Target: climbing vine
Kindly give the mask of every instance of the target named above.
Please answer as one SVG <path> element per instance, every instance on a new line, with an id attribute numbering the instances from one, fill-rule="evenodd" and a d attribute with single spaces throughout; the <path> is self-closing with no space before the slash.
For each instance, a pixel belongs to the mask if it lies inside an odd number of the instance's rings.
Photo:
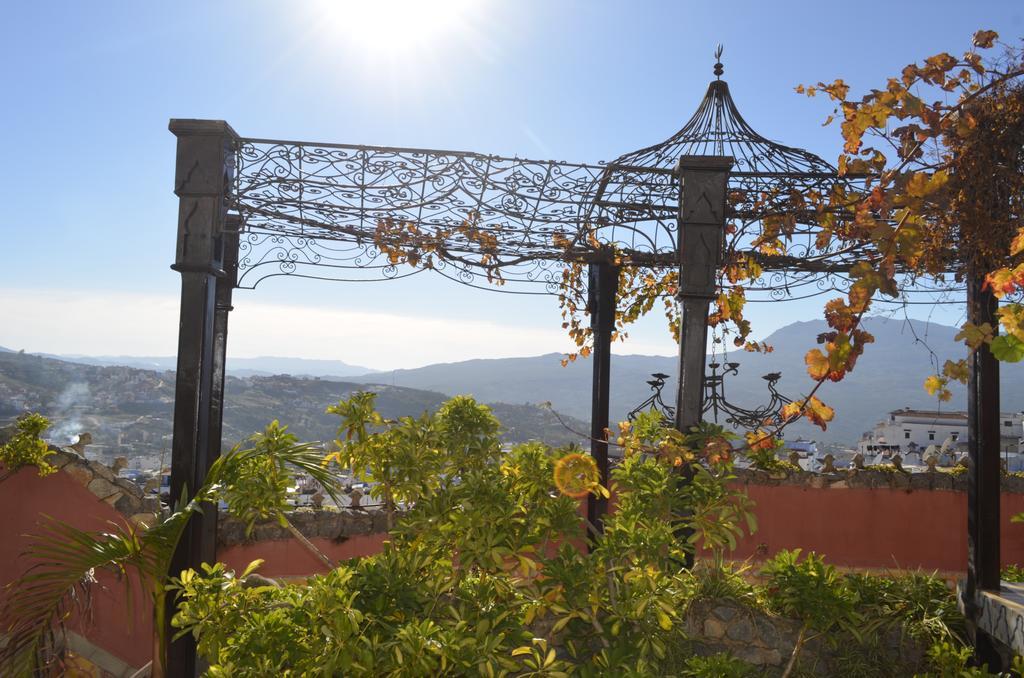
<path id="1" fill-rule="evenodd" d="M 728 194 L 732 210 L 765 215 L 753 226 L 753 241 L 729 240 L 709 323 L 733 335 L 734 345 L 754 352 L 772 348 L 749 340 L 751 325 L 744 317 L 747 288 L 765 273 L 759 260 L 792 256 L 797 217 L 814 222 L 817 252 L 848 252 L 854 247 L 866 254 L 845 272 L 851 282 L 847 294 L 826 301 L 823 311 L 829 329 L 804 356 L 812 386 L 804 397 L 787 406 L 747 442 L 761 445 L 787 423 L 803 417 L 824 429 L 835 413 L 815 395 L 822 383 L 842 381 L 874 338 L 860 326 L 881 296 L 896 300 L 926 280 L 940 286 L 965 282 L 970 275 L 984 276 L 985 286 L 1005 302 L 999 310 L 999 328 L 965 323 L 958 337 L 972 350 L 987 343 L 998 360 L 1024 360 L 1024 305 L 1006 298 L 1024 291 L 1024 231 L 1024 51 L 1007 46 L 996 56 L 998 34 L 984 29 L 974 34 L 972 49 L 957 57 L 944 52 L 905 67 L 881 87 L 855 99 L 843 79 L 795 89 L 810 98 L 823 93 L 836 104 L 825 125 L 838 124 L 844 146 L 837 162 L 839 179 L 829 191 L 756 196 Z M 678 339 L 679 323 L 675 302 L 678 272 L 651 270 L 617 258 L 620 269 L 620 299 L 614 339 L 624 338 L 626 326 L 659 306 L 664 310 L 671 333 Z M 565 328 L 584 357 L 592 337 L 578 289 L 586 268 L 580 264 L 567 267 L 561 300 Z M 942 401 L 950 399 L 949 382 L 967 380 L 966 360 L 947 360 L 939 374 L 929 376 L 923 386 Z M 728 223 L 727 238 L 738 230 L 737 223 Z"/>

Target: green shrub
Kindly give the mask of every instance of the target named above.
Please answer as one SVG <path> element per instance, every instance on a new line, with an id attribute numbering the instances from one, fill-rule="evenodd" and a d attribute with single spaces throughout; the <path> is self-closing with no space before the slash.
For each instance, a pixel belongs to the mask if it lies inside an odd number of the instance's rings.
<path id="1" fill-rule="evenodd" d="M 624 432 L 633 451 L 612 473 L 619 509 L 606 517 L 603 537 L 582 529 L 578 497 L 555 481 L 561 460 L 578 453 L 531 442 L 503 451 L 497 438 L 498 424 L 487 408 L 466 397 L 451 400 L 436 414 L 387 422 L 374 411 L 372 395 L 361 394 L 330 409 L 342 417 L 337 448 L 329 459 L 361 471 L 386 503 L 405 505 L 382 554 L 347 563 L 302 585 L 249 588 L 221 566 L 183 574 L 178 583 L 182 601 L 174 626 L 194 635 L 213 672 L 234 675 L 297 675 L 314 671 L 350 675 L 568 675 L 661 675 L 677 669 L 691 655 L 681 628 L 682 614 L 695 591 L 712 592 L 679 567 L 686 552 L 702 547 L 721 555 L 752 522 L 750 500 L 729 486 L 731 462 L 721 429 L 705 426 L 686 436 L 652 423 Z M 735 587 L 738 598 L 752 594 L 737 572 L 728 574 L 720 587 Z M 735 661 L 717 657 L 701 675 L 741 675 L 713 671 L 738 666 Z M 694 482 L 683 483 L 674 463 L 691 469 Z M 696 537 L 682 544 L 675 533 L 678 527 L 688 528 Z M 588 536 L 592 543 L 587 551 L 577 548 Z M 589 491 L 605 494 L 608 489 L 593 485 Z M 287 642 L 287 651 L 273 648 Z"/>
<path id="2" fill-rule="evenodd" d="M 1024 582 L 1024 567 L 1016 564 L 1011 564 L 1003 567 L 1000 576 L 1003 581 L 1018 583 Z"/>
<path id="3" fill-rule="evenodd" d="M 754 675 L 753 668 L 750 664 L 723 652 L 705 657 L 694 656 L 688 659 L 681 675 L 690 678 L 742 678 Z"/>
<path id="4" fill-rule="evenodd" d="M 843 579 L 833 566 L 826 564 L 823 557 L 813 552 L 801 560 L 801 549 L 781 551 L 764 565 L 762 572 L 766 585 L 770 607 L 782 615 L 800 619 L 808 630 L 826 631 L 834 626 L 851 620 L 854 612 L 854 598 L 852 593 L 844 584 Z"/>
<path id="5" fill-rule="evenodd" d="M 919 572 L 901 572 L 886 577 L 864 574 L 846 574 L 846 583 L 856 597 L 856 606 L 861 615 L 877 625 L 897 625 L 911 637 L 928 645 L 939 642 L 953 642 L 961 646 L 967 642 L 966 622 L 958 609 L 954 593 L 944 581 L 934 576 Z"/>
<path id="6" fill-rule="evenodd" d="M 15 424 L 16 432 L 7 443 L 0 445 L 0 462 L 6 467 L 6 471 L 0 479 L 6 478 L 24 466 L 33 465 L 37 467 L 39 476 L 43 477 L 53 473 L 58 470 L 46 461 L 46 457 L 53 454 L 48 445 L 40 436 L 50 425 L 49 420 L 40 414 L 32 413 L 20 417 Z"/>

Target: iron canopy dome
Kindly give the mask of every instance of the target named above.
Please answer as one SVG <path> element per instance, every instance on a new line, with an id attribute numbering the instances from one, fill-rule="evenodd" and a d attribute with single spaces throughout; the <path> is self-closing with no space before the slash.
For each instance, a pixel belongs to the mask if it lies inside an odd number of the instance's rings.
<path id="1" fill-rule="evenodd" d="M 596 185 L 588 219 L 599 231 L 601 240 L 618 243 L 626 238 L 616 227 L 643 232 L 643 237 L 633 238 L 635 247 L 659 254 L 675 250 L 679 191 L 675 168 L 681 156 L 729 156 L 735 159 L 729 180 L 730 216 L 746 223 L 755 222 L 771 213 L 794 213 L 791 196 L 814 191 L 825 195 L 839 179 L 835 167 L 814 153 L 769 140 L 751 127 L 738 110 L 726 81 L 720 78 L 724 71 L 721 60 L 714 64 L 715 79 L 710 82 L 705 95 L 694 114 L 679 131 L 660 143 L 624 154 L 607 164 Z M 809 214 L 796 214 L 798 222 L 810 224 L 814 220 Z M 714 57 L 721 59 L 720 46 Z"/>

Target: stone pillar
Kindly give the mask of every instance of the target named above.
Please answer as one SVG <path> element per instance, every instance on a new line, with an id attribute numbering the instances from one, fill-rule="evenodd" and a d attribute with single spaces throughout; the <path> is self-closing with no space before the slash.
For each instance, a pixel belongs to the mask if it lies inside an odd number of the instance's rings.
<path id="1" fill-rule="evenodd" d="M 717 274 L 723 255 L 727 181 L 734 159 L 723 156 L 681 156 L 677 167 L 680 189 L 678 229 L 679 255 L 679 284 L 677 296 L 680 306 L 679 366 L 676 400 L 675 428 L 684 434 L 701 421 L 703 410 L 709 304 L 717 297 Z M 684 526 L 685 515 L 681 515 L 675 532 L 681 542 L 687 543 L 691 531 Z M 692 479 L 692 469 L 687 463 L 679 467 L 684 483 Z M 693 554 L 687 553 L 683 566 L 693 567 Z"/>
<path id="2" fill-rule="evenodd" d="M 677 388 L 675 428 L 684 433 L 701 421 L 703 405 L 709 303 L 717 297 L 716 279 L 723 255 L 724 241 L 726 187 L 733 158 L 721 156 L 681 156 L 678 165 L 678 174 L 681 187 L 678 227 L 680 265 L 677 297 L 681 308 L 681 323 L 679 349 L 679 380 Z"/>
<path id="3" fill-rule="evenodd" d="M 172 269 L 180 273 L 182 282 L 171 463 L 171 503 L 190 496 L 202 485 L 209 468 L 220 452 L 219 427 L 220 408 L 215 402 L 216 383 L 223 378 L 215 374 L 217 300 L 230 281 L 224 281 L 225 243 L 229 239 L 237 249 L 237 239 L 226 238 L 227 200 L 232 182 L 237 135 L 225 121 L 172 119 L 168 127 L 177 138 L 175 193 L 179 198 L 177 249 Z M 209 506 L 200 514 L 194 515 L 185 529 L 171 560 L 170 575 L 177 576 L 183 570 L 216 560 L 216 507 Z M 197 671 L 195 642 L 189 635 L 170 643 L 167 649 L 166 676 L 195 676 Z M 173 597 L 168 600 L 166 621 L 168 625 L 176 607 Z M 222 324 L 221 351 L 226 339 L 226 310 Z"/>

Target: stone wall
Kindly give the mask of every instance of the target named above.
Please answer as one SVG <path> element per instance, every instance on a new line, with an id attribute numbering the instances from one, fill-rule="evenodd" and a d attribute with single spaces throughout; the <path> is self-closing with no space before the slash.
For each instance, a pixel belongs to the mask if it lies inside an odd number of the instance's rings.
<path id="1" fill-rule="evenodd" d="M 376 508 L 360 509 L 343 508 L 339 509 L 322 509 L 318 510 L 306 508 L 288 512 L 288 519 L 303 535 L 310 539 L 322 538 L 337 543 L 344 542 L 354 537 L 386 533 L 387 522 L 385 512 Z M 228 547 L 255 542 L 294 539 L 290 532 L 276 521 L 269 521 L 255 525 L 251 535 L 245 535 L 245 523 L 222 515 L 218 525 L 218 547 Z"/>
<path id="2" fill-rule="evenodd" d="M 146 496 L 134 482 L 116 476 L 112 469 L 99 462 L 90 460 L 68 448 L 50 447 L 54 454 L 46 458 L 49 463 L 70 476 L 95 496 L 108 504 L 137 525 L 151 525 L 159 514 L 160 508 L 159 498 L 155 495 Z"/>
<path id="3" fill-rule="evenodd" d="M 692 639 L 696 654 L 707 655 L 725 652 L 761 668 L 760 676 L 780 676 L 791 657 L 801 627 L 798 621 L 768 614 L 760 610 L 754 610 L 730 600 L 706 600 L 693 603 L 687 612 L 685 623 L 686 636 Z M 798 656 L 798 667 L 814 675 L 843 675 L 842 653 L 861 650 L 855 640 L 842 634 L 832 634 L 828 637 L 812 634 L 807 634 L 807 639 Z M 897 629 L 893 629 L 884 638 L 880 647 L 870 648 L 871 653 L 883 653 L 894 667 L 894 675 L 912 675 L 923 668 L 924 649 Z"/>
<path id="4" fill-rule="evenodd" d="M 738 482 L 746 485 L 803 487 L 810 489 L 886 489 L 902 491 L 940 491 L 967 492 L 967 475 L 965 467 L 910 473 L 888 465 L 884 467 L 849 468 L 829 473 L 805 472 L 781 472 L 773 473 L 751 468 L 734 470 Z M 1024 479 L 1021 475 L 1003 473 L 1001 489 L 1003 493 L 1024 494 Z"/>
<path id="5" fill-rule="evenodd" d="M 925 472 L 912 474 L 896 470 L 861 469 L 853 468 L 832 473 L 791 472 L 771 473 L 755 469 L 735 469 L 736 483 L 749 488 L 758 488 L 760 495 L 773 486 L 812 491 L 836 490 L 836 497 L 844 496 L 841 490 L 854 490 L 893 491 L 905 494 L 917 492 L 939 492 L 941 498 L 948 493 L 966 494 L 966 473 L 942 471 Z M 289 513 L 289 518 L 299 531 L 309 538 L 321 538 L 339 541 L 355 536 L 383 533 L 387 530 L 385 516 L 378 507 L 363 508 L 322 509 L 302 508 Z M 288 540 L 294 537 L 274 520 L 256 526 L 251 535 L 246 536 L 243 523 L 222 516 L 219 531 L 219 544 L 225 546 L 271 540 Z M 1003 492 L 1024 497 L 1024 477 L 1003 475 Z M 771 503 L 765 503 L 760 509 L 767 514 L 771 509 Z M 838 516 L 845 520 L 856 519 L 855 515 L 845 514 Z"/>
<path id="6" fill-rule="evenodd" d="M 158 496 L 146 496 L 136 484 L 126 479 L 118 477 L 116 471 L 100 462 L 86 459 L 82 453 L 85 444 L 91 441 L 91 434 L 83 433 L 81 442 L 75 446 L 63 446 L 49 445 L 50 455 L 45 459 L 48 463 L 71 477 L 95 496 L 108 504 L 135 524 L 152 525 L 162 509 Z M 0 427 L 0 445 L 6 444 L 18 432 L 15 424 Z"/>

